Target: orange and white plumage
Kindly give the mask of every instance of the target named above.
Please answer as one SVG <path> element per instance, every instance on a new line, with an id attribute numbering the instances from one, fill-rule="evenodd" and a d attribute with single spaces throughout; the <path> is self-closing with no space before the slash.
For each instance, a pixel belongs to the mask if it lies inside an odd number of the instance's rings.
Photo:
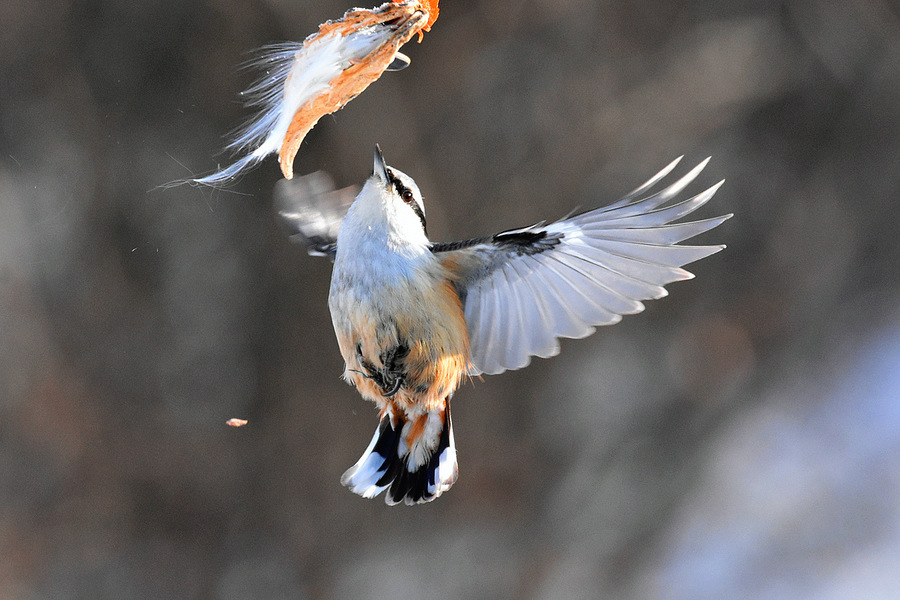
<path id="1" fill-rule="evenodd" d="M 322 116 L 337 111 L 377 79 L 394 64 L 406 64 L 409 60 L 399 52 L 400 47 L 416 35 L 428 30 L 437 17 L 437 1 L 403 0 L 389 2 L 372 9 L 351 9 L 339 20 L 326 22 L 303 42 L 273 45 L 263 49 L 259 57 L 247 65 L 265 70 L 266 75 L 242 94 L 249 106 L 258 109 L 258 115 L 239 129 L 226 149 L 246 154 L 231 165 L 205 177 L 194 179 L 193 183 L 215 185 L 229 181 L 270 154 L 278 153 L 283 176 L 293 178 L 293 162 L 303 138 Z"/>
<path id="2" fill-rule="evenodd" d="M 329 302 L 334 328 L 346 364 L 344 377 L 380 409 L 383 422 L 369 450 L 341 481 L 365 497 L 393 485 L 387 497 L 390 502 L 430 500 L 449 488 L 456 476 L 455 448 L 452 444 L 448 399 L 468 373 L 468 340 L 462 307 L 448 271 L 433 254 L 422 224 L 424 210 L 416 183 L 400 172 L 383 166 L 378 158 L 374 175 L 368 180 L 342 222 L 338 236 Z M 415 210 L 397 196 L 397 185 L 408 191 Z"/>
<path id="3" fill-rule="evenodd" d="M 455 389 L 468 375 L 497 373 L 526 366 L 532 356 L 548 357 L 559 353 L 558 337 L 587 337 L 596 326 L 617 323 L 623 315 L 643 311 L 643 301 L 667 295 L 663 285 L 692 277 L 682 266 L 721 250 L 725 246 L 683 246 L 678 243 L 716 227 L 732 215 L 674 224 L 709 201 L 722 183 L 686 200 L 671 203 L 706 166 L 706 160 L 674 183 L 653 194 L 649 191 L 676 167 L 678 160 L 616 203 L 545 225 L 539 224 L 486 237 L 447 243 L 432 243 L 426 235 L 424 206 L 420 192 L 411 178 L 385 165 L 377 149 L 374 171 L 341 222 L 340 211 L 323 210 L 321 200 L 302 186 L 282 191 L 279 203 L 286 222 L 313 253 L 333 255 L 335 262 L 328 302 L 345 367 L 345 378 L 380 409 L 381 423 L 364 455 L 342 478 L 343 484 L 366 498 L 385 491 L 388 504 L 427 502 L 439 496 L 456 481 L 458 470 L 449 403 Z"/>

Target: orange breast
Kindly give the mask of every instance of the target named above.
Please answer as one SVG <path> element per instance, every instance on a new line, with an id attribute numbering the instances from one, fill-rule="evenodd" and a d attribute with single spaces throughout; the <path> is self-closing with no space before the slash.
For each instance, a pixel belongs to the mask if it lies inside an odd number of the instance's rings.
<path id="1" fill-rule="evenodd" d="M 392 314 L 379 314 L 370 307 L 358 306 L 343 320 L 351 324 L 349 330 L 336 331 L 340 348 L 346 364 L 345 376 L 364 397 L 375 402 L 384 411 L 389 403 L 405 410 L 434 409 L 442 406 L 444 399 L 457 388 L 468 371 L 469 361 L 469 342 L 460 300 L 453 287 L 446 279 L 442 278 L 421 290 L 399 289 L 390 293 L 406 294 L 401 304 L 404 308 Z M 365 370 L 360 363 L 357 353 L 358 345 L 365 360 L 379 368 L 383 367 L 382 353 L 399 344 L 404 345 L 410 350 L 401 363 L 405 377 L 403 386 L 392 398 L 385 398 L 383 390 L 363 374 Z"/>

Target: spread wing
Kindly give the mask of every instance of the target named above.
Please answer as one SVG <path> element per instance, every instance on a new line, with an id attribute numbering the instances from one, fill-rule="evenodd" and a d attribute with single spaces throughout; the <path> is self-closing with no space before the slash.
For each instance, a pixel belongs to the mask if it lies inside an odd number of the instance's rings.
<path id="1" fill-rule="evenodd" d="M 305 245 L 309 254 L 315 256 L 327 256 L 334 260 L 338 232 L 342 221 L 357 193 L 357 188 L 351 187 L 336 190 L 330 177 L 322 172 L 315 172 L 292 180 L 282 179 L 276 185 L 274 191 L 274 204 L 282 223 L 288 230 L 292 241 Z"/>
<path id="2" fill-rule="evenodd" d="M 597 326 L 617 323 L 623 315 L 643 311 L 642 301 L 666 296 L 665 284 L 694 277 L 681 267 L 719 251 L 725 246 L 681 246 L 680 242 L 718 226 L 732 215 L 674 224 L 710 200 L 722 182 L 693 197 L 667 206 L 705 167 L 709 158 L 677 181 L 654 194 L 646 194 L 675 167 L 679 158 L 637 189 L 613 204 L 547 225 L 539 224 L 494 235 L 487 238 L 433 245 L 432 249 L 456 277 L 455 284 L 463 303 L 475 373 L 494 374 L 528 365 L 531 356 L 550 357 L 559 353 L 558 337 L 579 338 L 592 334 Z"/>

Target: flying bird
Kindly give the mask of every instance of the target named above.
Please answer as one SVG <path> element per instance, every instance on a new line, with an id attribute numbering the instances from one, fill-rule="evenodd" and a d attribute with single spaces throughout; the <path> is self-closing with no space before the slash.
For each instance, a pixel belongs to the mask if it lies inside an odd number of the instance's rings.
<path id="1" fill-rule="evenodd" d="M 341 482 L 356 494 L 371 499 L 384 491 L 387 504 L 429 502 L 450 488 L 459 476 L 449 402 L 456 388 L 468 377 L 526 367 L 532 356 L 551 357 L 560 352 L 558 338 L 580 338 L 644 309 L 642 301 L 666 296 L 665 284 L 694 277 L 681 266 L 723 250 L 723 245 L 687 246 L 678 243 L 716 227 L 732 215 L 674 224 L 709 201 L 722 182 L 692 197 L 671 203 L 706 166 L 708 158 L 675 182 L 651 194 L 651 190 L 677 166 L 679 158 L 618 202 L 554 222 L 505 231 L 488 237 L 450 242 L 431 242 L 426 233 L 425 207 L 420 189 L 409 176 L 385 164 L 381 150 L 376 146 L 373 172 L 357 195 L 353 189 L 336 190 L 321 172 L 276 185 L 276 205 L 294 240 L 303 243 L 311 254 L 331 257 L 334 262 L 328 302 L 340 351 L 345 362 L 343 377 L 378 408 L 380 421 L 373 438 L 358 462 L 343 474 Z"/>
<path id="2" fill-rule="evenodd" d="M 232 164 L 205 177 L 175 182 L 169 185 L 191 183 L 216 186 L 227 183 L 272 153 L 277 153 L 283 176 L 288 179 L 293 178 L 293 163 L 304 138 L 321 117 L 339 110 L 380 77 L 384 71 L 403 70 L 411 60 L 398 50 L 417 34 L 420 40 L 438 18 L 438 0 L 392 0 L 372 9 L 351 8 L 341 19 L 325 22 L 301 43 L 280 43 L 263 48 L 257 58 L 247 63 L 247 67 L 259 67 L 265 75 L 242 94 L 249 106 L 257 109 L 257 115 L 238 130 L 227 149 L 241 152 L 245 155 Z"/>

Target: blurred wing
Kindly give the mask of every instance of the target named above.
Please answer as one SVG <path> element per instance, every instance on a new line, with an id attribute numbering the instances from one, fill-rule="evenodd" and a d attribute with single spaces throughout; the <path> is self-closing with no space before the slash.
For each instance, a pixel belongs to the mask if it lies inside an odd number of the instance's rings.
<path id="1" fill-rule="evenodd" d="M 335 255 L 337 238 L 341 223 L 357 193 L 357 188 L 351 187 L 336 190 L 330 177 L 321 171 L 290 180 L 284 178 L 276 184 L 274 192 L 274 203 L 282 224 L 288 229 L 291 241 L 305 245 L 310 255 L 317 256 L 329 256 L 333 260 Z"/>
<path id="2" fill-rule="evenodd" d="M 597 326 L 618 323 L 622 315 L 638 313 L 645 308 L 641 301 L 666 296 L 665 284 L 694 277 L 681 267 L 719 251 L 725 246 L 681 246 L 676 244 L 718 226 L 732 215 L 691 222 L 672 224 L 710 200 L 722 182 L 689 199 L 666 206 L 704 169 L 709 158 L 672 185 L 652 195 L 644 195 L 674 168 L 679 158 L 643 185 L 614 204 L 547 225 L 538 224 L 530 227 L 501 233 L 490 238 L 434 245 L 432 249 L 456 277 L 455 284 L 463 302 L 475 372 L 494 374 L 528 365 L 531 356 L 550 357 L 559 353 L 558 337 L 579 338 L 592 334 Z"/>

